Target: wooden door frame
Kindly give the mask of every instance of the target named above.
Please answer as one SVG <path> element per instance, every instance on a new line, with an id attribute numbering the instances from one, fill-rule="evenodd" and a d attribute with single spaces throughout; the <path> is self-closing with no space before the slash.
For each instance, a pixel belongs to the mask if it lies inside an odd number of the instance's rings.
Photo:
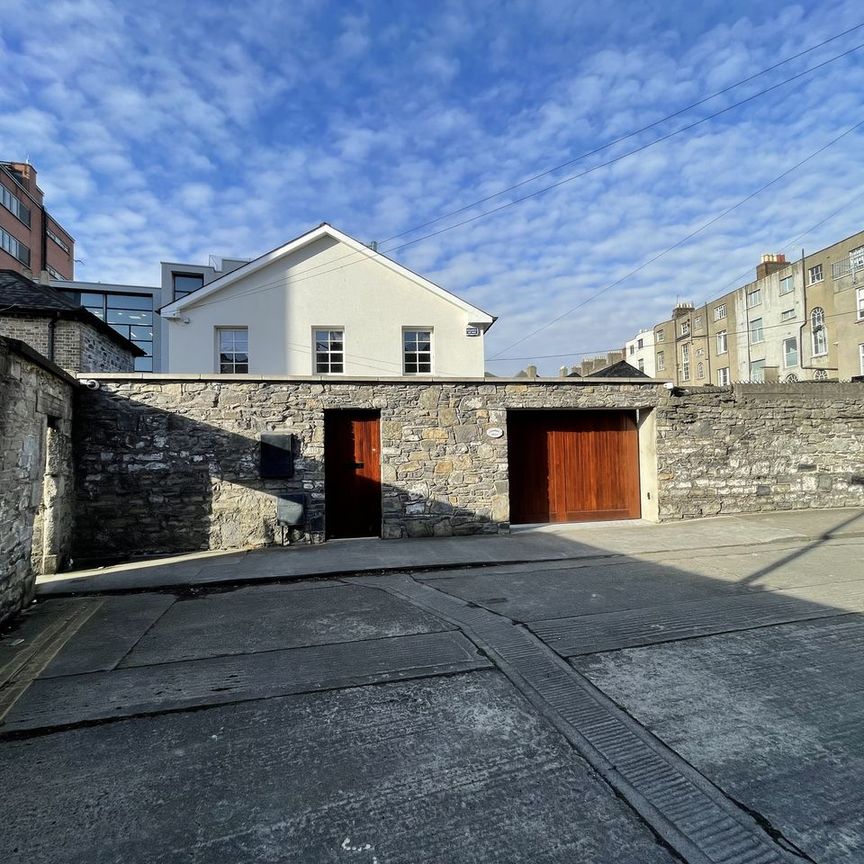
<path id="1" fill-rule="evenodd" d="M 378 519 L 377 532 L 366 536 L 379 538 L 383 536 L 384 502 L 382 475 L 383 464 L 381 418 L 381 409 L 360 407 L 340 407 L 336 408 L 327 408 L 323 410 L 324 418 L 323 426 L 324 436 L 324 520 L 325 538 L 332 539 L 328 523 L 328 511 L 332 512 L 328 504 L 332 499 L 332 490 L 328 487 L 333 477 L 332 472 L 328 477 L 327 462 L 328 418 L 338 418 L 343 419 L 350 415 L 356 416 L 364 416 L 378 421 L 378 438 L 376 443 L 378 451 Z"/>
<path id="2" fill-rule="evenodd" d="M 591 521 L 616 521 L 620 519 L 644 519 L 643 436 L 641 430 L 640 408 L 577 407 L 571 408 L 557 406 L 548 408 L 516 408 L 507 410 L 508 436 L 508 476 L 510 487 L 510 516 L 512 524 L 574 524 Z M 525 521 L 513 522 L 514 500 L 513 476 L 514 458 L 519 458 L 510 440 L 515 426 L 522 422 L 530 429 L 532 417 L 537 419 L 537 427 L 545 432 L 547 439 L 555 424 L 555 416 L 562 419 L 587 414 L 614 414 L 629 419 L 628 439 L 632 434 L 632 442 L 626 442 L 625 450 L 619 451 L 627 457 L 626 465 L 622 465 L 622 470 L 630 475 L 622 490 L 622 500 L 631 515 L 615 515 L 618 511 L 608 510 L 586 511 L 581 518 L 569 520 L 553 519 L 553 498 L 557 501 L 563 500 L 563 495 L 556 496 L 552 489 L 561 490 L 561 472 L 556 472 L 547 464 L 547 495 L 549 499 L 549 518 L 544 522 Z M 544 425 L 541 418 L 546 414 L 551 420 Z M 516 436 L 518 445 L 520 436 Z M 547 449 L 547 457 L 551 455 Z"/>

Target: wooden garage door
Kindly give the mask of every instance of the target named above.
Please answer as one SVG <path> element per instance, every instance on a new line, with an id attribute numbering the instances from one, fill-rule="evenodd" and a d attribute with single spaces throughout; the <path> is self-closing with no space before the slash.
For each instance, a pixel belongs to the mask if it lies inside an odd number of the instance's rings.
<path id="1" fill-rule="evenodd" d="M 508 446 L 511 522 L 517 524 L 639 518 L 641 514 L 637 431 L 634 412 L 613 411 L 513 411 L 508 413 Z"/>

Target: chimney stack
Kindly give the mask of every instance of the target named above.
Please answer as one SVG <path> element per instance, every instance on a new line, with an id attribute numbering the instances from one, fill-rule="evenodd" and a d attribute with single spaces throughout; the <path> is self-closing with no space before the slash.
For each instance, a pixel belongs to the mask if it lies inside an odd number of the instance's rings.
<path id="1" fill-rule="evenodd" d="M 784 253 L 769 253 L 761 255 L 761 260 L 756 270 L 756 279 L 759 280 L 787 266 L 789 262 L 788 263 Z"/>

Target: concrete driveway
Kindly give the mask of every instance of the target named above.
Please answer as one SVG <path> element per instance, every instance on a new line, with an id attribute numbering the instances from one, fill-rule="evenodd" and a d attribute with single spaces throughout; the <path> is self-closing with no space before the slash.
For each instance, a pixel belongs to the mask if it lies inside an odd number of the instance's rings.
<path id="1" fill-rule="evenodd" d="M 846 510 L 661 526 L 607 526 L 531 534 L 510 546 L 537 559 L 509 563 L 477 537 L 427 563 L 438 568 L 374 573 L 368 545 L 352 573 L 350 546 L 342 549 L 341 577 L 253 582 L 282 569 L 293 551 L 234 556 L 237 580 L 229 579 L 230 562 L 208 587 L 170 571 L 190 560 L 157 565 L 169 589 L 131 583 L 127 566 L 123 594 L 100 593 L 92 579 L 81 596 L 45 596 L 0 643 L 0 789 L 4 789 L 0 862 L 46 862 L 471 862 L 861 862 L 864 846 L 864 513 Z M 311 573 L 325 566 L 308 550 Z M 466 568 L 472 555 L 489 563 Z"/>

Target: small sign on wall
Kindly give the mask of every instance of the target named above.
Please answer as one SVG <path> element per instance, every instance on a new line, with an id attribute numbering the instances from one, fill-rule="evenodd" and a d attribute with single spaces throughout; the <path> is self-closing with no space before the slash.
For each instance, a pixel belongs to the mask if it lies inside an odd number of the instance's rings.
<path id="1" fill-rule="evenodd" d="M 481 328 L 476 326 L 466 326 L 466 336 L 471 337 L 476 337 L 481 335 Z"/>
<path id="2" fill-rule="evenodd" d="M 487 437 L 491 438 L 496 439 L 503 437 L 504 433 L 504 429 L 497 427 L 488 427 L 486 432 Z"/>

